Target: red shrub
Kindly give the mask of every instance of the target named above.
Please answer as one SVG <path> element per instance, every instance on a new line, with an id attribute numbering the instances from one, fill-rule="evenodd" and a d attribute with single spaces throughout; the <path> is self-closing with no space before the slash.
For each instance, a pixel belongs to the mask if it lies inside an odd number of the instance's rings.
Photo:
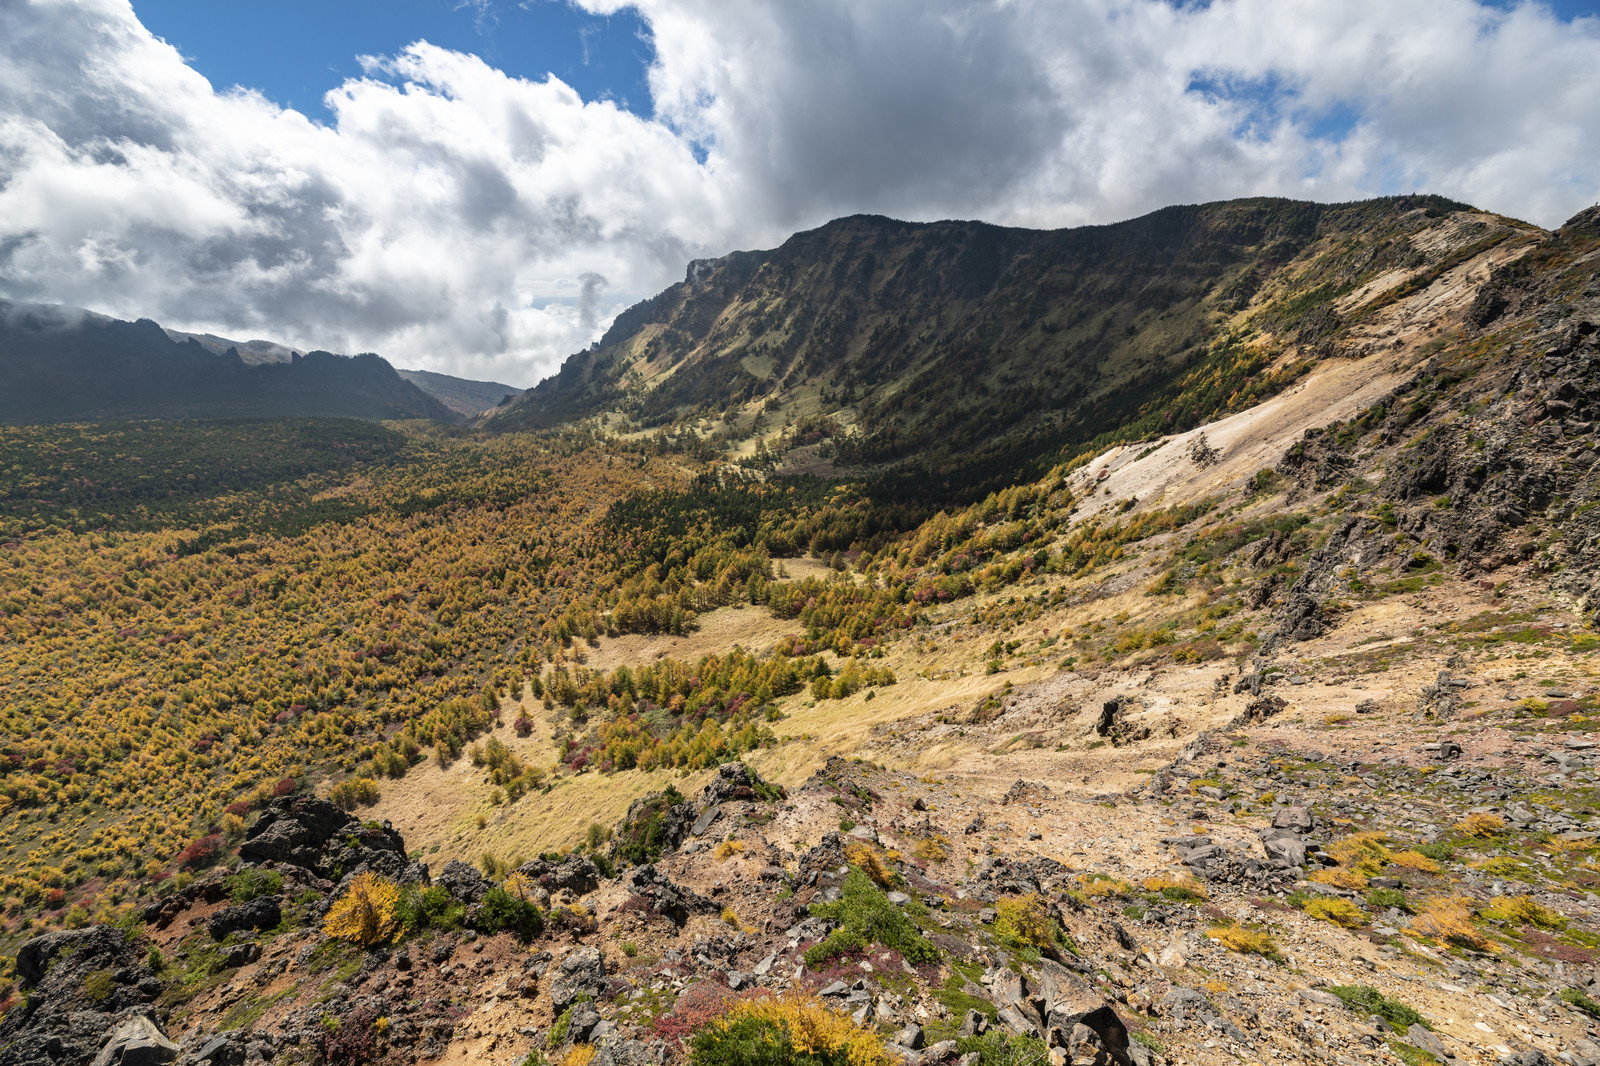
<path id="1" fill-rule="evenodd" d="M 657 1036 L 669 1041 L 681 1040 L 727 1012 L 736 998 L 724 985 L 703 981 L 692 985 L 679 996 L 669 1013 L 656 1018 L 652 1024 Z"/>
<path id="2" fill-rule="evenodd" d="M 247 800 L 241 800 L 230 805 L 225 808 L 226 813 L 241 817 L 249 813 L 251 809 L 251 803 Z"/>
<path id="3" fill-rule="evenodd" d="M 357 1008 L 346 1013 L 336 1021 L 336 1026 L 325 1034 L 323 1040 L 323 1053 L 328 1061 L 334 1063 L 366 1063 L 378 1054 L 377 1012 L 370 1008 Z"/>
<path id="4" fill-rule="evenodd" d="M 514 721 L 513 726 L 516 736 L 524 738 L 530 736 L 533 730 L 533 721 L 523 713 Z"/>
<path id="5" fill-rule="evenodd" d="M 273 786 L 272 793 L 273 797 L 280 797 L 288 795 L 294 792 L 297 786 L 296 780 L 291 777 L 286 777 L 278 782 Z"/>
<path id="6" fill-rule="evenodd" d="M 213 834 L 199 838 L 186 847 L 177 857 L 177 865 L 186 869 L 197 869 L 214 864 L 220 858 L 223 847 L 222 837 Z"/>

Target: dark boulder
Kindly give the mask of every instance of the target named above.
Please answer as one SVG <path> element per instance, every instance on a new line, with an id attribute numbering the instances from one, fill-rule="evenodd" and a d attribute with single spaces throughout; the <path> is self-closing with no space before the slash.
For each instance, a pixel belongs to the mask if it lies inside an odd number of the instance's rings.
<path id="1" fill-rule="evenodd" d="M 403 838 L 386 823 L 382 825 L 364 823 L 326 800 L 302 797 L 286 797 L 273 801 L 250 829 L 239 851 L 241 860 L 254 863 L 279 862 L 307 869 L 326 879 L 337 880 L 350 873 L 368 871 L 397 881 L 409 872 Z"/>
<path id="2" fill-rule="evenodd" d="M 549 985 L 552 1008 L 557 1015 L 566 1010 L 583 994 L 595 1001 L 602 999 L 607 985 L 605 955 L 596 947 L 586 946 L 575 949 L 555 967 Z"/>
<path id="3" fill-rule="evenodd" d="M 735 800 L 755 800 L 763 798 L 761 793 L 765 791 L 781 798 L 784 792 L 780 787 L 769 785 L 754 771 L 741 762 L 736 761 L 723 764 L 718 768 L 717 776 L 702 789 L 697 798 L 697 806 L 703 808 Z"/>
<path id="4" fill-rule="evenodd" d="M 523 864 L 517 872 L 532 879 L 542 887 L 552 893 L 564 890 L 575 896 L 581 896 L 597 890 L 601 876 L 599 869 L 590 858 L 579 855 L 568 855 L 557 862 L 541 859 L 536 859 Z"/>
<path id="5" fill-rule="evenodd" d="M 653 912 L 668 918 L 681 928 L 694 913 L 716 913 L 719 908 L 714 902 L 686 887 L 674 884 L 658 871 L 652 863 L 636 868 L 628 873 L 627 884 L 635 894 L 647 900 Z"/>
<path id="6" fill-rule="evenodd" d="M 469 904 L 480 902 L 491 886 L 475 868 L 458 860 L 452 860 L 445 865 L 436 880 L 438 884 L 457 899 Z"/>
<path id="7" fill-rule="evenodd" d="M 212 938 L 219 941 L 234 933 L 275 928 L 281 921 L 281 900 L 275 896 L 267 896 L 224 908 L 213 914 L 207 923 L 207 929 Z"/>
<path id="8" fill-rule="evenodd" d="M 633 802 L 613 833 L 610 854 L 614 860 L 636 864 L 652 863 L 663 854 L 675 852 L 688 838 L 695 819 L 695 807 L 673 788 L 665 791 L 651 793 Z"/>

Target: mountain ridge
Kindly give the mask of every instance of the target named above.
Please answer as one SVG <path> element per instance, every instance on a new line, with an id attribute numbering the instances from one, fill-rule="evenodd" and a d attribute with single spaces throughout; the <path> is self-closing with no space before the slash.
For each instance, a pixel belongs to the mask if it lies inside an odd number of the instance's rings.
<path id="1" fill-rule="evenodd" d="M 684 280 L 621 313 L 595 347 L 571 356 L 556 373 L 482 420 L 491 429 L 539 428 L 604 414 L 622 432 L 697 426 L 700 433 L 779 446 L 782 426 L 800 435 L 819 424 L 846 465 L 915 469 L 963 464 L 1009 472 L 1031 455 L 1047 457 L 1094 442 L 1110 420 L 1141 435 L 1186 429 L 1250 403 L 1283 384 L 1294 361 L 1311 360 L 1346 323 L 1334 301 L 1389 273 L 1412 278 L 1459 254 L 1545 232 L 1441 197 L 1412 195 L 1337 205 L 1265 198 L 1171 207 L 1126 222 L 1059 230 L 1028 230 L 975 222 L 911 223 L 869 215 L 850 216 L 793 236 L 777 248 L 689 263 Z"/>
<path id="2" fill-rule="evenodd" d="M 132 419 L 291 416 L 351 416 L 371 419 L 424 418 L 447 422 L 460 420 L 446 406 L 401 378 L 387 361 L 372 353 L 348 357 L 321 351 L 292 355 L 288 361 L 249 365 L 233 347 L 218 354 L 192 338 L 177 342 L 152 319 L 130 322 L 72 308 L 0 302 L 0 379 L 9 384 L 0 400 L 0 421 L 22 423 Z"/>

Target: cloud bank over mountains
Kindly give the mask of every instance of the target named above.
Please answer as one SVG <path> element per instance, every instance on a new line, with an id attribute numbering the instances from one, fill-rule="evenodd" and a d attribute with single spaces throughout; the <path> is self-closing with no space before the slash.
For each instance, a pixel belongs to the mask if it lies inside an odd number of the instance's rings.
<path id="1" fill-rule="evenodd" d="M 1540 5 L 1488 6 L 1468 0 L 1231 0 L 1175 5 L 1157 0 L 830 0 L 644 1 L 634 4 L 654 32 L 653 117 L 642 118 L 606 102 L 586 102 L 559 80 L 517 80 L 473 57 L 418 42 L 399 55 L 366 59 L 367 76 L 335 87 L 328 100 L 334 123 L 322 126 L 251 91 L 214 87 L 142 26 L 126 0 L 0 0 L 0 297 L 74 304 L 173 326 L 347 351 L 378 350 L 402 364 L 528 385 L 599 334 L 621 306 L 682 277 L 687 259 L 776 243 L 791 232 L 854 211 L 1047 227 L 1117 220 L 1172 203 L 1266 194 L 1333 200 L 1413 190 L 1437 192 L 1550 226 L 1600 198 L 1600 18 L 1564 22 Z M 580 0 L 598 14 L 623 6 L 610 0 Z"/>

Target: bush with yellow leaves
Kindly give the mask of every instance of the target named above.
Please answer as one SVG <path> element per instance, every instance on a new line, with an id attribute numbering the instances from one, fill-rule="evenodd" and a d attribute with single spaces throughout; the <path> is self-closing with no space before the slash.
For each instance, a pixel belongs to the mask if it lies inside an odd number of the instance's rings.
<path id="1" fill-rule="evenodd" d="M 1086 899 L 1091 900 L 1106 897 L 1125 898 L 1132 894 L 1133 888 L 1128 882 L 1110 877 L 1099 876 L 1089 879 L 1085 879 L 1079 893 Z"/>
<path id="2" fill-rule="evenodd" d="M 743 853 L 745 849 L 743 843 L 735 840 L 723 840 L 715 849 L 714 856 L 717 861 L 723 861 L 735 855 Z"/>
<path id="3" fill-rule="evenodd" d="M 925 863 L 934 864 L 942 863 L 949 856 L 951 849 L 951 843 L 948 837 L 942 834 L 934 834 L 917 842 L 912 850 L 915 855 Z"/>
<path id="4" fill-rule="evenodd" d="M 1366 912 L 1356 904 L 1342 898 L 1318 897 L 1307 902 L 1304 907 L 1305 913 L 1312 917 L 1330 922 L 1345 928 L 1354 928 L 1365 924 L 1367 917 Z"/>
<path id="5" fill-rule="evenodd" d="M 751 1062 L 777 1063 L 805 1061 L 821 1066 L 889 1066 L 890 1060 L 878 1033 L 856 1026 L 850 1017 L 809 996 L 794 994 L 744 1001 L 690 1037 L 690 1066 L 744 1066 Z"/>
<path id="6" fill-rule="evenodd" d="M 848 844 L 845 850 L 846 858 L 849 864 L 858 868 L 880 887 L 889 888 L 896 882 L 896 875 L 875 850 L 865 844 Z"/>
<path id="7" fill-rule="evenodd" d="M 1231 951 L 1243 954 L 1253 954 L 1275 960 L 1282 961 L 1282 955 L 1277 944 L 1267 932 L 1234 924 L 1212 927 L 1205 935 L 1218 942 Z"/>
<path id="8" fill-rule="evenodd" d="M 1143 886 L 1146 890 L 1160 895 L 1165 899 L 1182 902 L 1195 902 L 1210 898 L 1204 886 L 1191 878 L 1176 878 L 1166 874 L 1159 874 L 1143 880 Z"/>
<path id="9" fill-rule="evenodd" d="M 1527 894 L 1514 897 L 1501 897 L 1481 911 L 1482 916 L 1496 920 L 1511 922 L 1521 925 L 1530 925 L 1540 929 L 1553 930 L 1564 928 L 1568 924 L 1566 918 L 1553 909 L 1539 903 Z"/>
<path id="10" fill-rule="evenodd" d="M 344 896 L 334 903 L 324 920 L 323 931 L 326 936 L 353 942 L 363 947 L 370 947 L 394 939 L 401 931 L 402 925 L 397 913 L 401 892 L 395 883 L 369 873 L 357 875 Z"/>
<path id="11" fill-rule="evenodd" d="M 1369 875 L 1356 869 L 1337 867 L 1319 870 L 1309 875 L 1309 880 L 1351 890 L 1360 890 L 1366 887 Z"/>
<path id="12" fill-rule="evenodd" d="M 1349 834 L 1331 846 L 1327 851 L 1339 866 L 1366 877 L 1375 876 L 1383 865 L 1391 860 L 1392 852 L 1383 844 L 1388 838 L 1386 833 L 1372 831 L 1364 831 Z"/>
<path id="13" fill-rule="evenodd" d="M 1413 849 L 1393 854 L 1390 861 L 1393 865 L 1429 874 L 1437 874 L 1441 871 L 1440 863 Z"/>
<path id="14" fill-rule="evenodd" d="M 1493 952 L 1497 947 L 1474 925 L 1471 899 L 1458 897 L 1440 897 L 1427 901 L 1422 912 L 1412 920 L 1409 931 L 1414 936 L 1429 937 L 1464 947 Z"/>
<path id="15" fill-rule="evenodd" d="M 1037 893 L 1031 893 L 1014 899 L 1001 900 L 996 905 L 995 932 L 1002 942 L 1030 947 L 1037 950 L 1053 946 L 1059 941 L 1060 929 L 1049 904 L 1043 896 Z"/>
<path id="16" fill-rule="evenodd" d="M 1505 829 L 1505 821 L 1497 815 L 1479 812 L 1469 814 L 1463 819 L 1455 824 L 1454 829 L 1466 836 L 1476 838 L 1493 838 Z"/>

